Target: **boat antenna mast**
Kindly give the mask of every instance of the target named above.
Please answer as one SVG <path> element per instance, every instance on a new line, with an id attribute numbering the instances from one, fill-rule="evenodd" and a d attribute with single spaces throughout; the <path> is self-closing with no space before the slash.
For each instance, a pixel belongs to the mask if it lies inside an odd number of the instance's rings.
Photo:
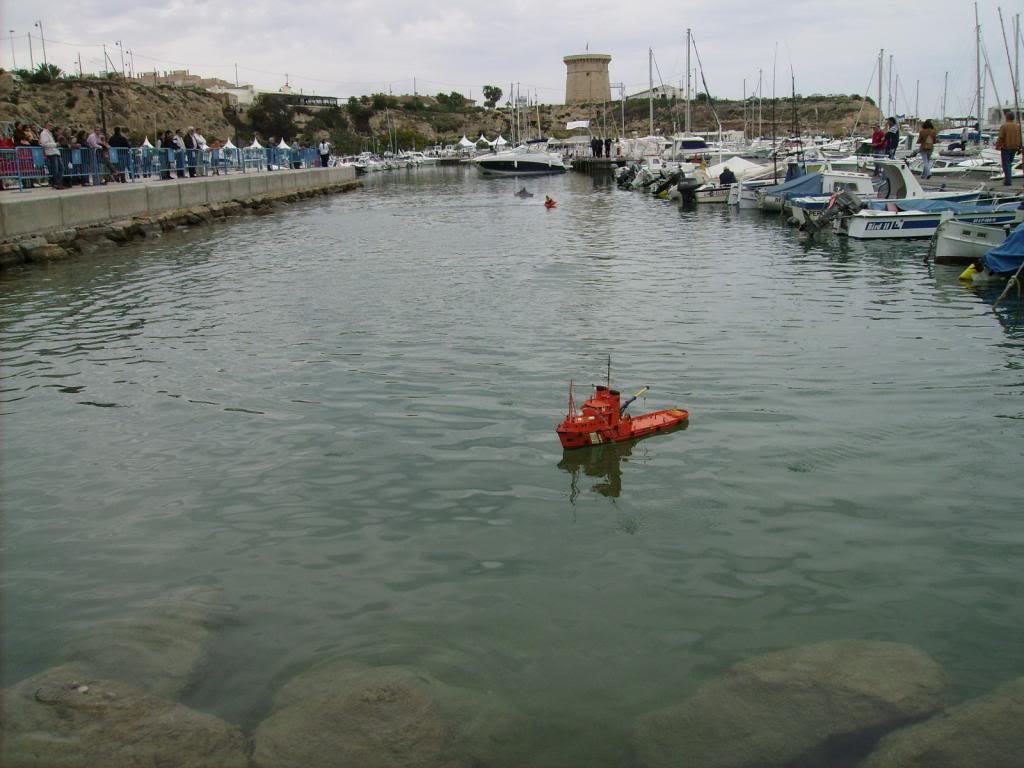
<path id="1" fill-rule="evenodd" d="M 610 353 L 607 357 L 607 388 L 611 390 L 610 382 L 610 378 L 611 360 Z"/>

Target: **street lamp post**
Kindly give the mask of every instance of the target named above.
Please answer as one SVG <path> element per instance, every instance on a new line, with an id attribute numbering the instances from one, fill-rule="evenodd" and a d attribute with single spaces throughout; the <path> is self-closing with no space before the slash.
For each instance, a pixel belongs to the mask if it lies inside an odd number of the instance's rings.
<path id="1" fill-rule="evenodd" d="M 121 41 L 117 39 L 116 44 L 120 51 L 120 55 L 122 67 L 122 79 L 126 79 L 125 76 L 125 68 L 124 49 Z"/>
<path id="2" fill-rule="evenodd" d="M 14 29 L 9 30 L 10 38 L 11 51 L 12 61 L 12 70 L 17 70 L 14 43 Z"/>
<path id="3" fill-rule="evenodd" d="M 45 41 L 43 31 L 43 26 L 41 20 L 37 20 L 34 25 L 39 28 L 44 62 L 44 65 L 48 65 L 45 48 Z"/>
<path id="4" fill-rule="evenodd" d="M 35 69 L 34 64 L 34 59 L 32 45 L 31 33 L 30 32 L 27 34 L 30 59 L 30 69 L 33 70 Z"/>

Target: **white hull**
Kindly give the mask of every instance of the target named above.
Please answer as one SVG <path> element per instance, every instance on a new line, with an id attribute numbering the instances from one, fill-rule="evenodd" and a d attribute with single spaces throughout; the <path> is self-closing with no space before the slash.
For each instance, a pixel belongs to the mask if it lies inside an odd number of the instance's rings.
<path id="1" fill-rule="evenodd" d="M 835 227 L 837 231 L 855 239 L 903 239 L 932 237 L 942 222 L 953 217 L 949 212 L 929 213 L 918 211 L 902 211 L 898 212 L 878 211 L 861 211 L 850 217 L 836 221 Z M 1017 216 L 1016 210 L 999 211 L 959 214 L 956 219 L 968 223 L 1001 225 L 1013 222 Z"/>
<path id="2" fill-rule="evenodd" d="M 940 224 L 934 236 L 934 257 L 939 258 L 959 257 L 981 259 L 987 251 L 1001 244 L 1007 238 L 1008 230 L 1006 226 L 987 225 L 954 220 L 948 220 Z"/>
<path id="3" fill-rule="evenodd" d="M 720 203 L 724 204 L 728 201 L 731 190 L 734 185 L 719 186 L 717 185 L 709 185 L 698 188 L 695 193 L 696 201 L 698 204 L 711 203 Z"/>

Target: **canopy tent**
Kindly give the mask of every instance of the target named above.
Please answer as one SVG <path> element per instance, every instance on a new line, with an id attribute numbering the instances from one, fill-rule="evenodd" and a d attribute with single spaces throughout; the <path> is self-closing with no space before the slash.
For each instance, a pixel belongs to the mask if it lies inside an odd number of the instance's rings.
<path id="1" fill-rule="evenodd" d="M 504 146 L 509 143 L 504 139 L 502 135 L 498 134 L 500 135 L 491 143 L 495 146 Z"/>
<path id="2" fill-rule="evenodd" d="M 475 143 L 478 144 L 483 143 L 489 146 L 493 143 L 490 141 L 481 133 L 481 134 Z"/>
<path id="3" fill-rule="evenodd" d="M 141 144 L 141 148 L 153 148 L 153 146 L 150 142 L 148 138 L 148 136 L 146 136 L 143 143 Z"/>
<path id="4" fill-rule="evenodd" d="M 247 148 L 254 149 L 262 149 L 262 146 L 255 137 L 253 143 Z"/>
<path id="5" fill-rule="evenodd" d="M 223 149 L 227 150 L 232 149 L 236 149 L 236 146 L 232 143 L 230 139 L 228 139 L 225 144 L 224 143 Z"/>
<path id="6" fill-rule="evenodd" d="M 468 139 L 464 134 L 459 141 L 457 146 L 464 148 L 475 148 L 476 144 Z"/>
<path id="7" fill-rule="evenodd" d="M 292 148 L 287 144 L 283 138 L 282 138 L 280 142 L 277 146 L 278 149 L 283 149 L 287 150 Z"/>

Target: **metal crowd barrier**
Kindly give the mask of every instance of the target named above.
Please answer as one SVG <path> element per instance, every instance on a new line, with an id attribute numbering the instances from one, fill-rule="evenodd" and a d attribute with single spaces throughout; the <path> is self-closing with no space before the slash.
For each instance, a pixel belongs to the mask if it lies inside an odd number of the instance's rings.
<path id="1" fill-rule="evenodd" d="M 65 185 L 97 185 L 110 182 L 132 182 L 153 178 L 168 179 L 270 170 L 310 168 L 319 166 L 319 156 L 315 148 L 296 149 L 260 148 L 215 148 L 178 150 L 174 148 L 99 148 L 83 147 L 74 149 L 60 148 L 62 180 Z M 16 183 L 21 191 L 50 182 L 50 173 L 42 146 L 0 148 L 0 181 Z"/>

